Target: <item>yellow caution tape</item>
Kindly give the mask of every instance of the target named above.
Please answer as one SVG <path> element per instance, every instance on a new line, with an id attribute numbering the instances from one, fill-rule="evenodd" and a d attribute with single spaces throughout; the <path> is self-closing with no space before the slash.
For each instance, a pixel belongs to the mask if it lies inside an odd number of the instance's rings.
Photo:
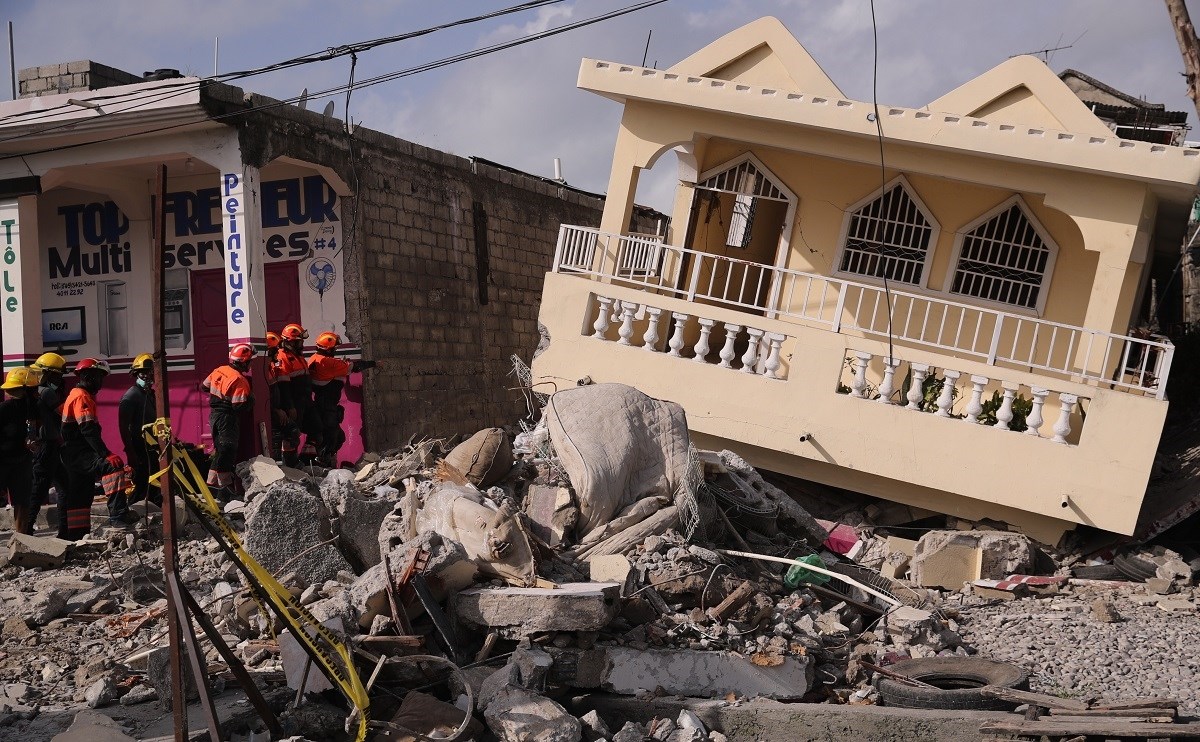
<path id="1" fill-rule="evenodd" d="M 270 603 L 297 641 L 302 644 L 326 677 L 338 687 L 353 707 L 351 719 L 357 719 L 356 742 L 365 742 L 368 726 L 368 693 L 355 669 L 349 649 L 334 633 L 324 626 L 281 584 L 245 550 L 233 529 L 224 518 L 220 507 L 188 453 L 178 442 L 171 439 L 169 421 L 161 418 L 143 428 L 147 442 L 152 444 L 167 443 L 170 456 L 170 469 L 183 490 L 186 501 L 218 528 L 241 562 L 255 578 L 256 584 L 250 584 L 251 592 L 270 625 L 274 624 L 258 597 Z M 154 474 L 150 481 L 156 484 L 167 468 Z"/>

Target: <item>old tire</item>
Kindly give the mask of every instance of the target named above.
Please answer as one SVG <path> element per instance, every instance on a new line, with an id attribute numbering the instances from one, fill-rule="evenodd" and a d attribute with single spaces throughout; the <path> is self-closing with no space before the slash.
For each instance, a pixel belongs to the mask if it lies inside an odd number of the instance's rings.
<path id="1" fill-rule="evenodd" d="M 933 688 L 910 686 L 886 677 L 878 676 L 878 690 L 882 705 L 901 708 L 920 709 L 984 710 L 1012 710 L 1017 704 L 984 697 L 981 690 L 986 685 L 1020 689 L 1028 689 L 1028 672 L 1012 664 L 973 657 L 954 656 L 904 660 L 886 668 L 893 672 L 937 686 Z"/>
<path id="2" fill-rule="evenodd" d="M 1156 576 L 1156 565 L 1148 559 L 1143 558 L 1135 552 L 1116 556 L 1113 560 L 1113 565 L 1131 581 L 1142 582 Z"/>

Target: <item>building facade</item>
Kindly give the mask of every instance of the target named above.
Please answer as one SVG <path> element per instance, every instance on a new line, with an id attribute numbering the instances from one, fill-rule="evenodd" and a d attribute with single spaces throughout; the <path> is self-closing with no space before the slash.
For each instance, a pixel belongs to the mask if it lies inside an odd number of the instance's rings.
<path id="1" fill-rule="evenodd" d="M 386 449 L 423 435 L 449 435 L 512 421 L 526 412 L 522 395 L 508 375 L 514 353 L 528 360 L 539 340 L 535 310 L 561 222 L 599 223 L 603 197 L 480 160 L 450 155 L 360 127 L 350 134 L 339 120 L 198 78 L 167 78 L 124 84 L 132 75 L 84 61 L 21 72 L 23 98 L 0 105 L 0 213 L 5 249 L 2 348 L 6 368 L 26 364 L 48 349 L 74 360 L 93 355 L 108 360 L 116 371 L 98 398 L 109 444 L 119 451 L 114 412 L 133 356 L 153 348 L 150 277 L 157 167 L 167 166 L 162 254 L 165 277 L 164 321 L 174 429 L 180 438 L 199 443 L 209 441 L 207 399 L 198 384 L 237 341 L 263 348 L 266 330 L 301 321 L 311 334 L 332 330 L 345 340 L 341 354 L 378 360 L 381 367 L 353 377 L 347 390 L 344 458 L 355 458 L 365 447 Z M 255 374 L 257 427 L 269 424 L 261 368 Z M 639 209 L 637 216 L 656 228 L 661 216 Z"/>
<path id="2" fill-rule="evenodd" d="M 682 404 L 700 445 L 733 448 L 757 466 L 961 517 L 1005 521 L 1051 543 L 1076 523 L 1128 534 L 1135 524 L 1166 411 L 1165 382 L 1173 351 L 1168 342 L 1130 331 L 1147 290 L 1148 266 L 1157 251 L 1175 256 L 1200 172 L 1200 151 L 1117 138 L 1039 59 L 1017 56 L 917 110 L 848 99 L 778 21 L 767 17 L 724 36 L 666 71 L 589 59 L 582 61 L 578 85 L 624 105 L 601 227 L 563 226 L 554 271 L 547 276 L 540 318 L 552 341 L 534 365 L 535 379 L 623 381 Z M 625 229 L 640 173 L 672 150 L 681 173 L 666 241 L 633 236 Z"/>

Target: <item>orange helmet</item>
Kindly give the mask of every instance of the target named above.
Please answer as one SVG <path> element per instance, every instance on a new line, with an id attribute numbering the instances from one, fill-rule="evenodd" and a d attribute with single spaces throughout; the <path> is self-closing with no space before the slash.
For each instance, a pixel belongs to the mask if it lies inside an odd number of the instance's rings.
<path id="1" fill-rule="evenodd" d="M 334 350 L 340 343 L 340 339 L 338 335 L 332 332 L 323 332 L 316 338 L 316 345 L 318 349 L 327 350 Z"/>
<path id="2" fill-rule="evenodd" d="M 307 330 L 298 324 L 292 323 L 284 327 L 280 334 L 283 340 L 290 341 L 306 340 L 309 336 Z"/>
<path id="3" fill-rule="evenodd" d="M 243 343 L 234 345 L 230 349 L 228 358 L 230 364 L 237 363 L 248 363 L 254 356 L 254 351 L 251 345 Z"/>
<path id="4" fill-rule="evenodd" d="M 266 332 L 266 341 L 268 349 L 275 349 L 281 344 L 281 338 L 277 333 L 271 332 Z"/>

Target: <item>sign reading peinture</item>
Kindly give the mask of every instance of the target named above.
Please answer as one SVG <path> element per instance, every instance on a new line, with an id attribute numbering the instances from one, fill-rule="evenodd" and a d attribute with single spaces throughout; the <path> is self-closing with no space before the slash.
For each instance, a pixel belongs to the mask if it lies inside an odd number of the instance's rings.
<path id="1" fill-rule="evenodd" d="M 242 226 L 245 209 L 243 202 L 242 176 L 236 173 L 227 173 L 222 176 L 223 182 L 221 208 L 225 239 L 225 255 L 227 286 L 227 317 L 231 326 L 240 326 L 245 323 L 247 310 L 245 265 L 246 257 L 243 252 Z"/>

